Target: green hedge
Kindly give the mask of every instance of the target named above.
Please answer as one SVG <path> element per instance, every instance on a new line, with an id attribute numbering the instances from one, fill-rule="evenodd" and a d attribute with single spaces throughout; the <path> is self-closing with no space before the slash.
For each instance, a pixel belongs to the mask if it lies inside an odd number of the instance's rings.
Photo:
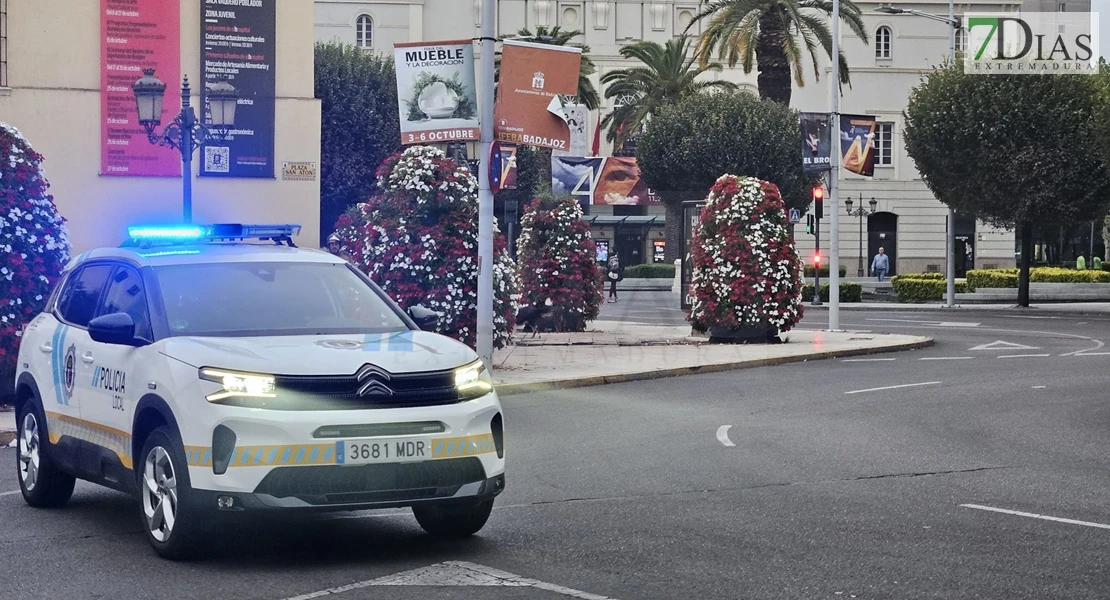
<path id="1" fill-rule="evenodd" d="M 920 278 L 915 275 L 904 275 L 891 278 L 892 287 L 899 300 L 905 301 L 942 300 L 947 292 L 947 282 L 945 278 Z M 955 291 L 959 293 L 966 293 L 969 288 L 968 284 L 963 282 L 956 282 Z"/>
<path id="2" fill-rule="evenodd" d="M 1030 281 L 1040 283 L 1110 283 L 1110 272 L 1099 270 L 1075 270 L 1057 267 L 1038 267 L 1030 269 Z M 1018 288 L 1018 269 L 997 269 L 995 270 L 974 270 L 968 271 L 967 278 L 968 285 L 971 289 L 986 288 Z"/>
<path id="3" fill-rule="evenodd" d="M 659 263 L 651 264 L 649 263 L 627 267 L 624 271 L 624 277 L 637 279 L 642 278 L 662 279 L 667 278 L 673 279 L 675 275 L 675 266 L 672 264 L 665 264 Z"/>
<path id="4" fill-rule="evenodd" d="M 814 275 L 814 269 L 812 265 L 807 264 L 804 268 L 804 276 L 811 279 Z M 829 265 L 825 264 L 820 267 L 820 275 L 825 278 L 829 277 L 830 272 Z M 840 277 L 845 277 L 847 272 L 847 267 L 844 265 L 839 265 L 838 269 Z"/>
<path id="5" fill-rule="evenodd" d="M 901 277 L 913 279 L 936 280 L 946 280 L 946 274 L 937 272 L 927 272 L 925 273 L 910 273 L 901 275 Z"/>
<path id="6" fill-rule="evenodd" d="M 839 282 L 839 291 L 840 301 L 845 303 L 858 302 L 862 302 L 862 284 L 846 282 Z M 803 301 L 808 303 L 812 301 L 814 294 L 814 287 L 812 283 L 808 283 L 803 286 L 802 297 Z M 820 290 L 821 302 L 828 302 L 830 298 L 830 285 L 827 283 L 822 283 Z"/>

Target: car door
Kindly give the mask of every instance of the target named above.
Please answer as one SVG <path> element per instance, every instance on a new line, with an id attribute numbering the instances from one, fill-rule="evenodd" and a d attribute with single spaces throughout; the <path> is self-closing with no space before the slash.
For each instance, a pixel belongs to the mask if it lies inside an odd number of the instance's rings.
<path id="1" fill-rule="evenodd" d="M 141 396 L 139 373 L 143 364 L 143 355 L 152 351 L 149 346 L 137 347 L 128 345 L 102 343 L 90 339 L 89 349 L 82 355 L 82 362 L 88 361 L 89 375 L 86 382 L 89 390 L 81 405 L 82 418 L 95 424 L 100 433 L 95 443 L 116 455 L 124 467 L 131 468 L 130 435 L 135 406 Z M 138 269 L 128 264 L 118 263 L 113 266 L 106 291 L 96 313 L 97 317 L 124 312 L 135 322 L 135 336 L 152 342 L 151 324 L 144 285 Z"/>
<path id="2" fill-rule="evenodd" d="M 77 467 L 82 444 L 91 442 L 95 430 L 82 418 L 81 405 L 89 391 L 90 360 L 81 358 L 91 350 L 91 340 L 87 331 L 88 322 L 94 317 L 113 268 L 109 263 L 90 263 L 79 267 L 66 281 L 60 293 L 54 313 L 56 325 L 49 343 L 40 348 L 44 353 L 49 351 L 52 376 L 52 389 L 42 399 L 52 443 L 59 444 L 70 465 Z"/>

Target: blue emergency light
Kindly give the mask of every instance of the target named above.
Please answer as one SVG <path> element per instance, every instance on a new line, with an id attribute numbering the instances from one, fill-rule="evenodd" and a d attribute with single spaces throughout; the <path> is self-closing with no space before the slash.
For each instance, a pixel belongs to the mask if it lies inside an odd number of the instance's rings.
<path id="1" fill-rule="evenodd" d="M 292 237 L 300 232 L 301 228 L 300 224 L 226 224 L 194 225 L 183 224 L 179 225 L 161 225 L 133 226 L 128 228 L 129 240 L 124 245 L 140 245 L 196 243 L 253 239 L 260 240 L 270 240 L 280 243 L 285 242 L 292 246 Z"/>

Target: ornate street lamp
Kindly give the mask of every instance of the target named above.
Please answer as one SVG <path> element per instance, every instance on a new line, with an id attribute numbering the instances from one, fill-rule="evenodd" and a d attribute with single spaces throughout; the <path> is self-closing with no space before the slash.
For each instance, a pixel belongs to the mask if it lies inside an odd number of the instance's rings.
<path id="1" fill-rule="evenodd" d="M 139 121 L 147 132 L 150 143 L 157 145 L 170 146 L 180 151 L 183 163 L 183 199 L 184 222 L 191 222 L 192 187 L 192 158 L 194 150 L 207 141 L 224 139 L 234 123 L 238 94 L 234 87 L 224 80 L 211 86 L 208 96 L 212 124 L 207 125 L 199 121 L 190 102 L 191 94 L 188 76 L 184 77 L 181 94 L 182 100 L 181 112 L 160 132 L 156 131 L 162 120 L 163 100 L 166 84 L 155 77 L 153 68 L 145 68 L 143 76 L 132 85 Z"/>
<path id="2" fill-rule="evenodd" d="M 863 217 L 868 216 L 875 213 L 877 209 L 877 200 L 873 197 L 869 202 L 870 208 L 869 210 L 863 207 L 862 193 L 860 196 L 860 208 L 853 210 L 854 201 L 850 197 L 845 199 L 845 205 L 848 216 L 857 216 L 859 220 L 859 251 L 857 277 L 861 278 L 865 277 L 864 270 L 863 237 Z"/>

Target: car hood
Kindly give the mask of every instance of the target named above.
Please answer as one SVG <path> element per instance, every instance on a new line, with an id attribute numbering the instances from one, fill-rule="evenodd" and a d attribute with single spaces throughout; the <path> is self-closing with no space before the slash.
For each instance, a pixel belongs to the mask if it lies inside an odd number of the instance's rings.
<path id="1" fill-rule="evenodd" d="M 162 354 L 198 368 L 209 367 L 276 375 L 350 375 L 369 362 L 392 373 L 422 372 L 453 369 L 478 359 L 477 354 L 464 344 L 445 336 L 423 331 L 407 331 L 399 333 L 377 334 L 244 337 L 173 337 L 166 340 L 161 350 Z"/>

